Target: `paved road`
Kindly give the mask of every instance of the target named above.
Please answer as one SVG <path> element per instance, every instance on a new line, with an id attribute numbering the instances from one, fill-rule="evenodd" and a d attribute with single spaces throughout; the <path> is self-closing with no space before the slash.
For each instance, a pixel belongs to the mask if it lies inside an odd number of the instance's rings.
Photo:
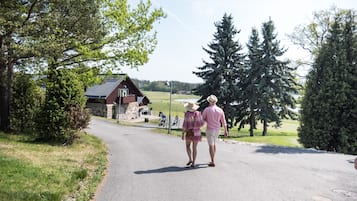
<path id="1" fill-rule="evenodd" d="M 198 144 L 198 151 L 197 168 L 193 169 L 184 167 L 187 160 L 183 142 L 180 138 L 164 134 L 158 134 L 151 132 L 149 128 L 133 127 L 123 127 L 104 120 L 93 118 L 88 132 L 103 139 L 108 145 L 110 154 L 109 158 L 110 162 L 107 175 L 96 196 L 96 201 L 231 201 L 331 201 L 357 201 L 357 172 L 354 168 L 352 162 L 355 156 L 339 154 L 317 152 L 312 150 L 283 148 L 260 145 L 253 145 L 229 142 L 220 142 L 217 147 L 217 166 L 213 168 L 206 165 L 209 160 L 208 148 L 205 140 Z"/>

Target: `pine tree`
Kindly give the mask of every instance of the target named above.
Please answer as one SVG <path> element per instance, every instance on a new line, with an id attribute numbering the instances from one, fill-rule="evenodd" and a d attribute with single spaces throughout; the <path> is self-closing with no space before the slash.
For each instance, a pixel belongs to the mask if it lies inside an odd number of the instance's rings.
<path id="1" fill-rule="evenodd" d="M 343 13 L 339 13 L 335 15 L 333 24 L 325 43 L 321 48 L 314 62 L 312 70 L 308 73 L 305 95 L 302 102 L 301 120 L 298 134 L 300 138 L 300 142 L 306 147 L 352 154 L 357 154 L 357 86 L 357 47 L 356 16 L 354 12 L 351 11 Z"/>
<path id="2" fill-rule="evenodd" d="M 275 122 L 275 126 L 281 126 L 281 118 L 295 118 L 298 116 L 292 111 L 295 107 L 296 101 L 293 96 L 293 95 L 297 94 L 297 88 L 298 84 L 293 80 L 295 80 L 293 72 L 297 69 L 289 66 L 289 61 L 283 61 L 278 59 L 287 51 L 280 47 L 280 43 L 277 39 L 277 34 L 274 33 L 275 29 L 273 22 L 270 20 L 262 25 L 262 29 L 263 41 L 261 45 L 262 51 L 262 65 L 263 67 L 260 72 L 260 78 L 258 83 L 258 94 L 260 95 L 258 104 L 259 112 L 259 118 L 263 124 L 263 131 L 262 135 L 265 136 L 267 132 L 268 123 Z"/>
<path id="3" fill-rule="evenodd" d="M 206 53 L 210 55 L 211 62 L 204 61 L 204 66 L 197 68 L 201 71 L 193 73 L 204 80 L 204 83 L 193 90 L 194 94 L 201 96 L 198 102 L 200 103 L 202 109 L 207 106 L 206 97 L 212 94 L 216 95 L 218 99 L 218 103 L 226 113 L 229 128 L 232 128 L 235 115 L 234 104 L 236 102 L 237 92 L 239 91 L 242 73 L 241 73 L 244 63 L 244 56 L 241 52 L 243 48 L 235 37 L 239 33 L 233 24 L 233 17 L 230 15 L 224 14 L 221 22 L 215 23 L 217 30 L 214 35 L 213 41 L 208 45 L 208 49 L 203 48 Z"/>

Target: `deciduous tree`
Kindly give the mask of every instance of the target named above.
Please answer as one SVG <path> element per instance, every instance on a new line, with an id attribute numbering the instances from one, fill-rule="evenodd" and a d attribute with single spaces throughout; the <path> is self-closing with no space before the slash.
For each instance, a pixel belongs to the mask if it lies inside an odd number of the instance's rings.
<path id="1" fill-rule="evenodd" d="M 0 130 L 6 130 L 9 126 L 8 116 L 14 68 L 25 68 L 31 73 L 40 71 L 45 72 L 50 68 L 54 69 L 63 68 L 80 68 L 84 66 L 97 67 L 101 69 L 117 69 L 121 65 L 128 65 L 134 67 L 144 64 L 148 61 L 148 57 L 154 50 L 156 43 L 156 35 L 153 29 L 153 24 L 164 16 L 162 9 L 151 9 L 150 0 L 146 3 L 142 2 L 138 4 L 136 9 L 131 9 L 126 0 L 75 0 L 61 0 L 49 1 L 27 0 L 16 0 L 14 1 L 0 1 L 0 82 Z"/>

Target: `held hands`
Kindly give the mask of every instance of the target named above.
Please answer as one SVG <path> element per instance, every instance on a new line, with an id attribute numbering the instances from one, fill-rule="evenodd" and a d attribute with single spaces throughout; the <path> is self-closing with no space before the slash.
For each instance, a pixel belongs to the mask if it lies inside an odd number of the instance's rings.
<path id="1" fill-rule="evenodd" d="M 224 131 L 224 137 L 227 138 L 228 136 L 228 132 L 226 131 Z"/>

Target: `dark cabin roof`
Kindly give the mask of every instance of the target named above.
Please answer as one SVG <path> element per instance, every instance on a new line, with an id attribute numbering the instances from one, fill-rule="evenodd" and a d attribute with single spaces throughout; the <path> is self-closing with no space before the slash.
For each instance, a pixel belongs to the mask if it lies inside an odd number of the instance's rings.
<path id="1" fill-rule="evenodd" d="M 151 102 L 150 101 L 147 96 L 144 95 L 135 85 L 127 74 L 120 74 L 118 78 L 113 78 L 107 79 L 101 84 L 92 86 L 86 90 L 85 95 L 86 96 L 90 99 L 105 99 L 107 103 L 108 102 L 111 102 L 116 101 L 118 87 L 122 84 L 124 84 L 128 86 L 130 91 L 130 94 L 134 94 L 138 97 L 136 101 L 140 104 L 146 105 Z"/>
<path id="2" fill-rule="evenodd" d="M 85 93 L 85 95 L 89 98 L 93 98 L 106 99 L 113 91 L 123 80 L 126 77 L 123 75 L 122 74 L 119 78 L 115 79 L 106 79 L 104 83 L 99 85 L 95 85 L 87 89 L 87 90 Z"/>

